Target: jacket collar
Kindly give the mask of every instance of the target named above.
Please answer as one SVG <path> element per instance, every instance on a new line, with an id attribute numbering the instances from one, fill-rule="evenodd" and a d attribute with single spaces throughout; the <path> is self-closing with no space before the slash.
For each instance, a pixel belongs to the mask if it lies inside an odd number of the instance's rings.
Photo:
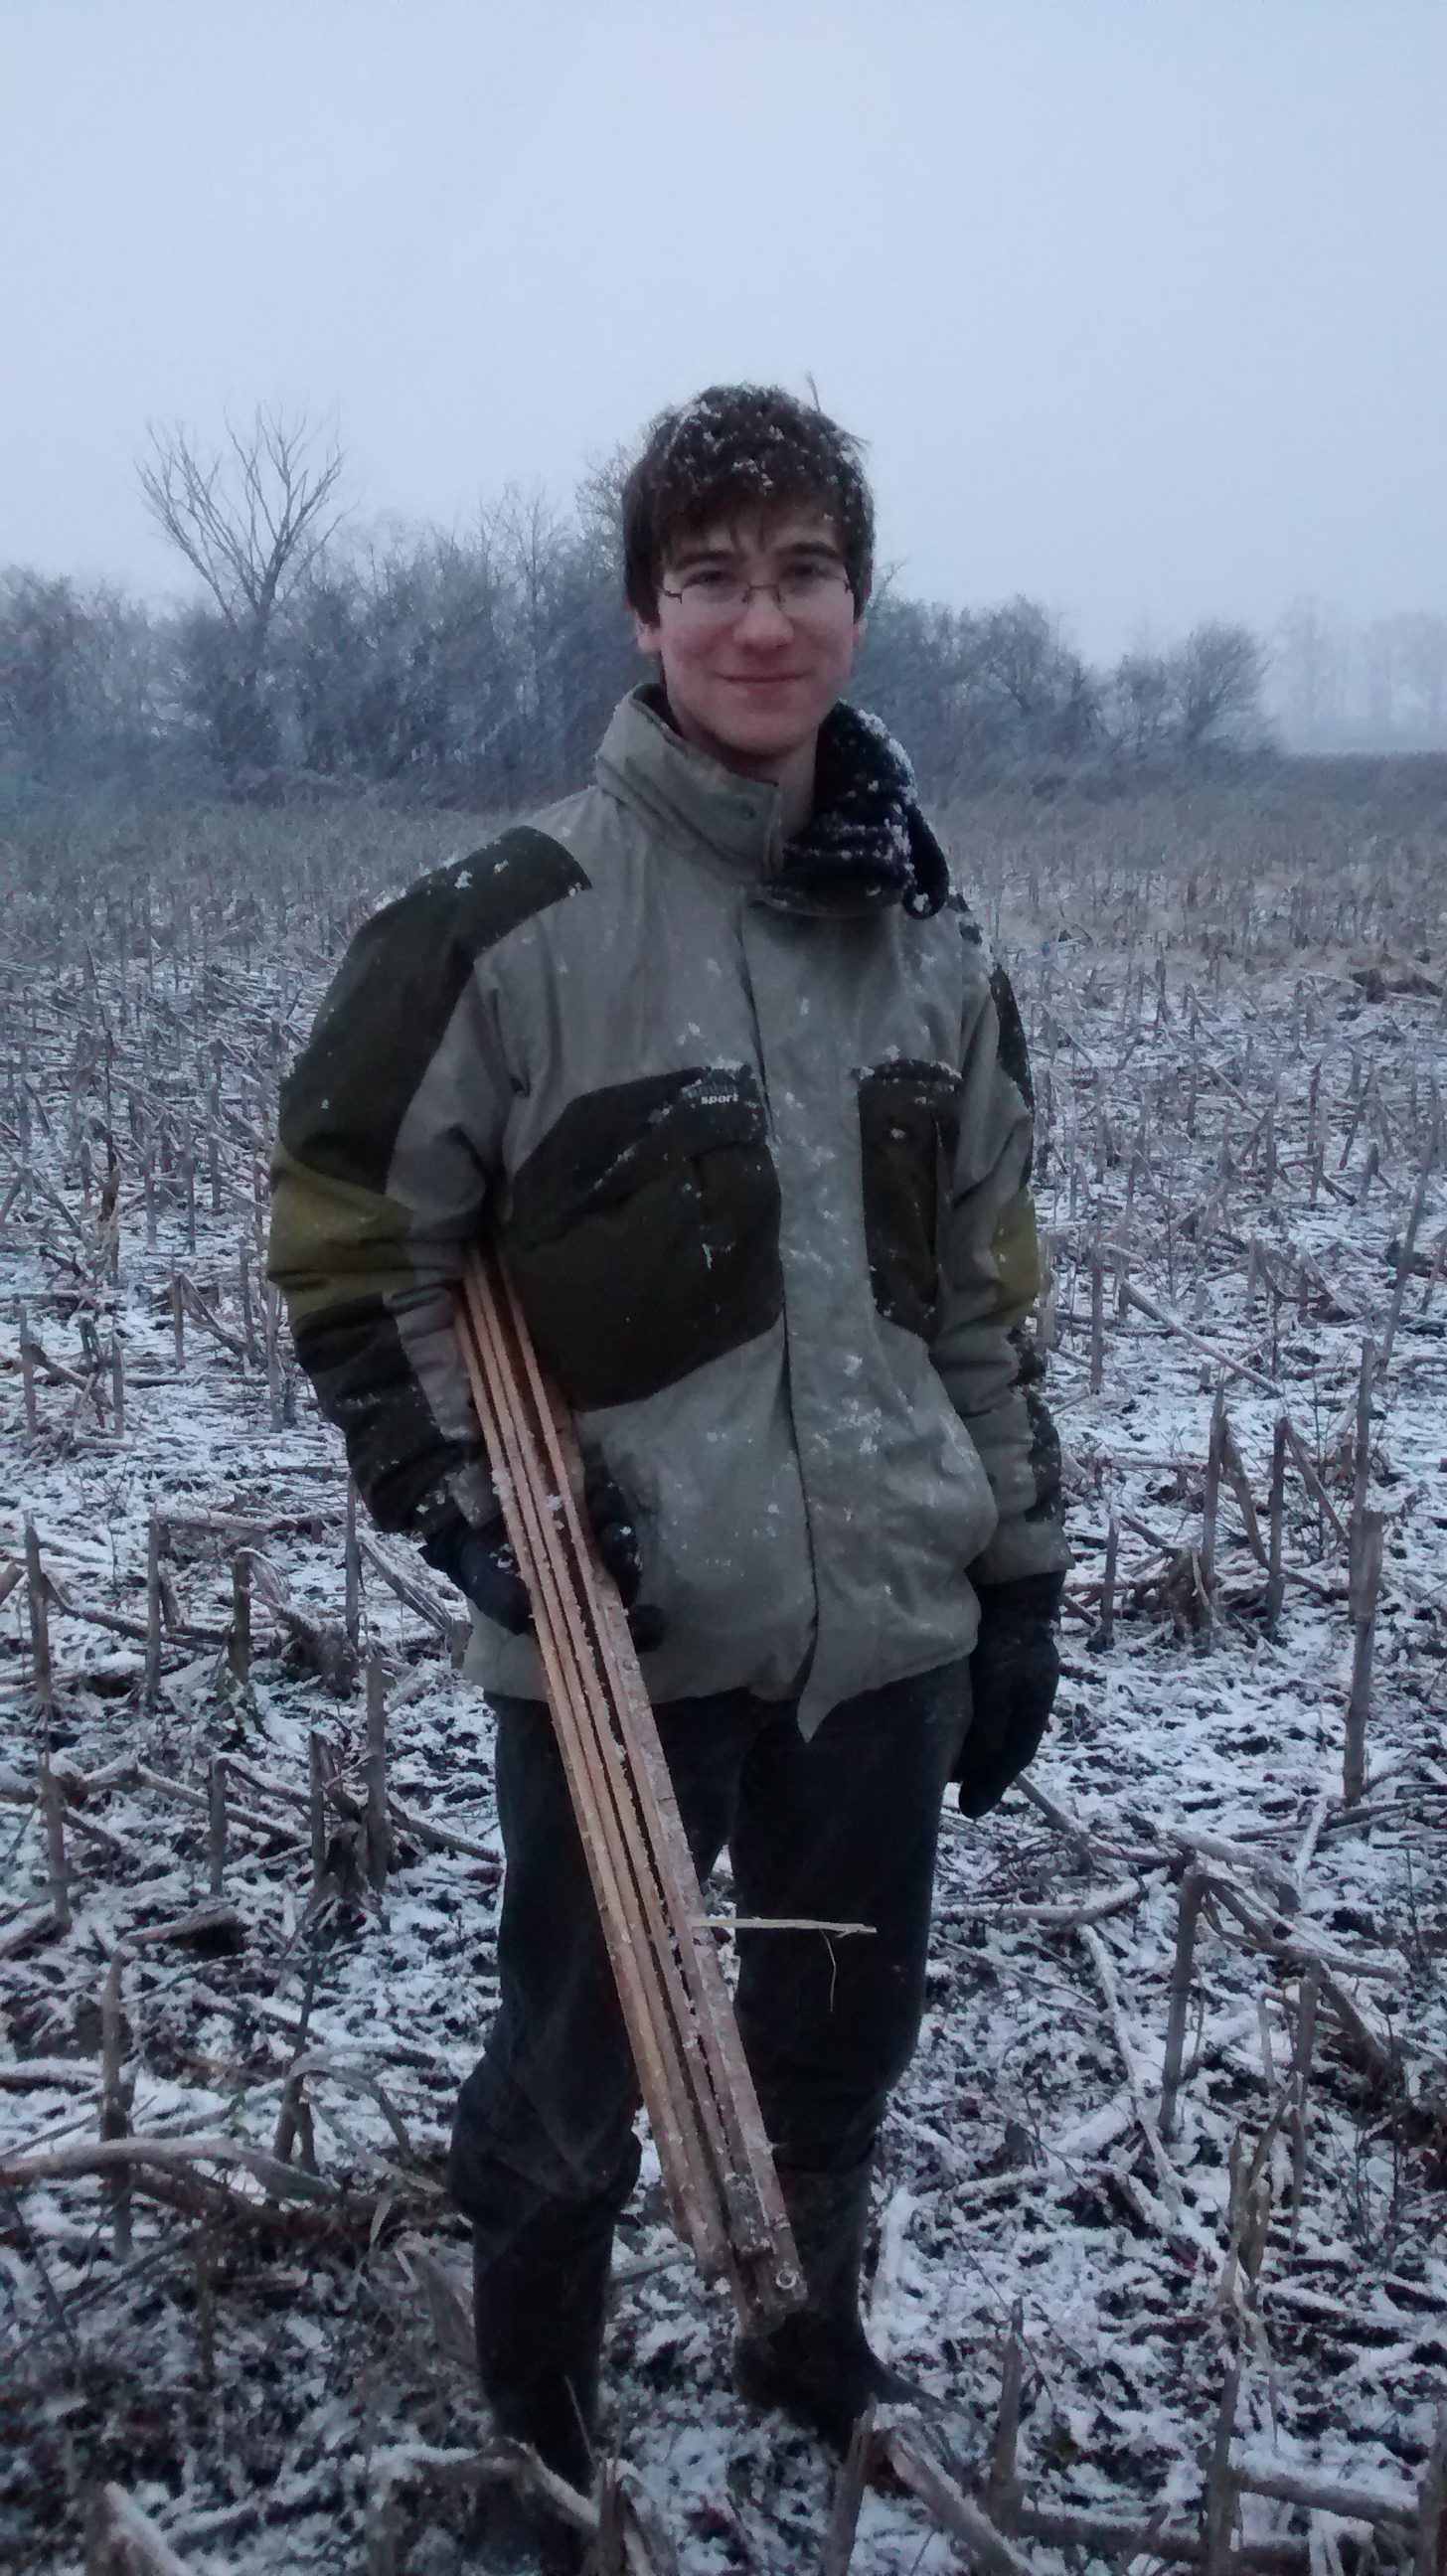
<path id="1" fill-rule="evenodd" d="M 656 684 L 646 682 L 623 699 L 612 717 L 597 758 L 598 782 L 668 830 L 683 833 L 742 875 L 762 880 L 775 873 L 782 848 L 782 796 L 777 784 L 744 778 L 683 741 L 663 714 Z"/>
<path id="2" fill-rule="evenodd" d="M 916 918 L 939 911 L 949 891 L 947 862 L 918 808 L 909 761 L 878 720 L 839 700 L 821 731 L 817 784 L 821 802 L 806 827 L 787 844 L 782 839 L 782 794 L 776 784 L 746 779 L 684 742 L 666 718 L 658 684 L 647 682 L 621 701 L 597 757 L 599 783 L 642 811 L 670 836 L 682 835 L 753 884 L 763 901 L 797 914 L 836 919 L 864 915 L 900 903 Z"/>

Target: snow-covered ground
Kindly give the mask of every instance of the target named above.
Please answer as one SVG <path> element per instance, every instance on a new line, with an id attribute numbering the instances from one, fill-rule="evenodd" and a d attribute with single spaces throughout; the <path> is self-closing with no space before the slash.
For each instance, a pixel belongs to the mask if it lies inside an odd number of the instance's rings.
<path id="1" fill-rule="evenodd" d="M 1352 1642 L 1345 1551 L 1293 1459 L 1286 1480 L 1284 1611 L 1272 1640 L 1237 1495 L 1222 1483 L 1211 1625 L 1198 1579 L 1207 1434 L 1222 1362 L 1229 1417 L 1263 1529 L 1275 1422 L 1283 1405 L 1345 1523 L 1361 1341 L 1385 1330 L 1447 1045 L 1439 981 L 1441 866 L 1352 898 L 1354 947 L 1305 940 L 1290 879 L 1186 888 L 1186 860 L 1118 872 L 1058 841 L 1002 920 L 1050 1126 L 1038 1196 L 1057 1271 L 1051 1394 L 1065 1446 L 1074 1542 L 1058 1720 L 1032 1780 L 981 1825 L 945 1818 L 927 2027 L 884 2138 L 869 2307 L 876 2336 L 939 2400 L 966 2463 L 988 2451 L 1013 2313 L 1025 2362 L 1018 2463 L 1031 2502 L 1121 2519 L 1199 2514 L 1228 2360 L 1241 2362 L 1236 2455 L 1396 2488 L 1419 2477 L 1447 2382 L 1447 1749 L 1444 1745 L 1447 1368 L 1442 1165 L 1429 1177 L 1390 1361 L 1375 1390 L 1368 1504 L 1387 1516 L 1361 1814 L 1340 1804 Z M 234 860 L 142 936 L 114 872 L 87 935 L 35 893 L 15 899 L 0 1244 L 0 1557 L 21 1567 L 29 1513 L 52 1590 L 49 1746 L 71 1921 L 56 1928 L 54 1857 L 35 1783 L 45 1743 L 23 1579 L 0 1608 L 0 2156 L 56 2163 L 101 2135 L 103 1991 L 119 1958 L 119 2063 L 136 2134 L 287 2153 L 295 2191 L 215 2157 L 156 2171 L 122 2218 L 95 2174 L 37 2173 L 0 2188 L 0 2561 L 53 2576 L 79 2568 L 86 2482 L 123 2484 L 193 2570 L 460 2569 L 463 2501 L 374 2471 L 398 2443 L 470 2447 L 487 2431 L 469 2371 L 433 2322 L 426 2260 L 466 2268 L 440 2179 L 451 2100 L 487 2026 L 500 1876 L 485 1704 L 452 1671 L 442 1632 L 363 1563 L 361 1645 L 386 1649 L 397 1866 L 381 1899 L 364 1886 L 362 1693 L 343 1667 L 345 1480 L 339 1445 L 284 1360 L 269 1389 L 256 1261 L 255 1160 L 278 1068 L 340 936 L 329 907 L 232 900 Z M 623 2232 L 607 2365 L 606 2436 L 656 2496 L 687 2574 L 818 2567 L 833 2475 L 814 2446 L 730 2393 L 728 2304 L 675 2249 L 652 2160 Z M 1163 2144 L 1157 2114 L 1183 1872 L 1195 1860 L 1214 1878 L 1195 1950 L 1178 2130 Z M 913 2499 L 871 2492 L 851 2563 L 866 2576 L 956 2563 Z M 1247 2493 L 1239 2531 L 1302 2540 L 1330 2567 L 1340 2526 Z M 183 1172 L 157 1178 L 150 1248 L 140 1159 L 157 1116 L 197 1166 L 193 1249 Z M 207 1765 L 231 1765 L 220 1921 L 166 1931 L 211 1904 Z M 342 1766 L 319 1890 L 307 1806 L 314 1734 Z M 250 1682 L 227 1668 L 236 1548 L 255 1551 Z M 145 1692 L 148 1530 L 168 1529 L 158 1685 Z M 118 1279 L 111 1281 L 102 1211 L 107 1118 L 120 1150 Z M 1090 1393 L 1090 1245 L 1103 1241 L 1103 1383 Z M 1095 1634 L 1110 1514 L 1120 1531 L 1114 1642 Z M 19 1363 L 19 1302 L 44 1353 L 29 1433 Z M 216 1328 L 190 1310 L 178 1360 L 170 1290 L 177 1271 L 196 1286 Z M 390 1542 L 386 1556 L 447 1617 L 437 1583 Z M 1302 1981 L 1317 1982 L 1316 2034 L 1300 2079 Z M 124 1428 L 114 1423 L 111 1347 L 124 1353 Z M 1122 1296 L 1122 1276 L 1195 1342 Z"/>

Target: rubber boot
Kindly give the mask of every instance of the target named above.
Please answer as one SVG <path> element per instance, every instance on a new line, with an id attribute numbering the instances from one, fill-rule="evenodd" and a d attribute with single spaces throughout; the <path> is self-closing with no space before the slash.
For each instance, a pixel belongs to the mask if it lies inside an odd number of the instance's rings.
<path id="1" fill-rule="evenodd" d="M 740 2394 L 755 2404 L 777 2406 L 814 2431 L 841 2454 L 847 2449 L 854 2424 L 868 2403 L 921 2403 L 922 2392 L 878 2357 L 867 2342 L 858 2307 L 859 2274 L 868 2219 L 871 2165 L 866 2163 L 837 2174 L 780 2168 L 779 2178 L 808 2292 L 807 2303 L 762 2333 L 742 2338 L 735 2352 L 735 2377 Z"/>
<path id="2" fill-rule="evenodd" d="M 475 2328 L 481 2385 L 499 2431 L 533 2447 L 546 2465 L 586 2495 L 593 2484 L 592 2436 L 616 2209 L 610 2199 L 579 2202 L 549 2200 L 501 2237 L 478 2227 L 474 2247 Z M 503 2483 L 483 2489 L 473 2530 L 474 2564 L 486 2569 L 543 2570 L 543 2576 L 569 2576 L 583 2563 L 584 2538 Z"/>

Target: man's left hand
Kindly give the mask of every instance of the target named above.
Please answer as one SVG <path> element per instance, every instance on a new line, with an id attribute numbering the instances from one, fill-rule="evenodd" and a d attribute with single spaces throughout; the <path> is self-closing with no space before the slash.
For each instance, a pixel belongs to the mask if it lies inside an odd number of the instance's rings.
<path id="1" fill-rule="evenodd" d="M 1032 1759 L 1045 1733 L 1056 1693 L 1060 1668 L 1055 1626 L 1065 1578 L 1061 1572 L 1026 1576 L 979 1589 L 980 1625 L 969 1667 L 972 1713 L 969 1729 L 954 1771 L 961 1813 L 976 1818 L 994 1807 Z"/>

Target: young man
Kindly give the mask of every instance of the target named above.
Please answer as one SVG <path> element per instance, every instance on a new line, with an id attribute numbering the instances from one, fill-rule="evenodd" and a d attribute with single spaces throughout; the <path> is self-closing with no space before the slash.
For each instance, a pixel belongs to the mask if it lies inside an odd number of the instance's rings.
<path id="1" fill-rule="evenodd" d="M 489 1482 L 449 1317 L 453 1282 L 484 1212 L 497 1223 L 538 1343 L 577 1412 L 599 1545 L 622 1585 L 700 1875 L 729 1847 L 740 1915 L 868 1920 L 874 1935 L 830 1947 L 807 1933 L 740 1933 L 738 2013 L 809 2287 L 808 2307 L 738 2353 L 740 2386 L 843 2441 L 867 2398 L 899 2387 L 864 2341 L 856 2294 L 877 2128 L 919 2031 L 938 1812 L 952 1776 L 968 1814 L 990 1807 L 1036 1750 L 1055 1691 L 1054 1623 L 1065 1562 L 1056 1445 L 1026 1324 L 1037 1293 L 1028 1062 L 1014 996 L 949 881 L 899 747 L 843 698 L 870 588 L 873 509 L 854 440 L 779 390 L 726 386 L 655 422 L 623 495 L 625 582 L 641 648 L 658 669 L 614 714 L 590 787 L 411 889 L 358 934 L 286 1091 L 276 1167 L 272 1273 L 288 1293 L 297 1346 L 379 1523 L 413 1533 L 477 1609 L 469 1667 L 497 1712 L 496 1788 L 507 1861 L 496 2021 L 456 2112 L 451 2187 L 474 2224 L 480 2373 L 500 2423 L 585 2484 L 613 2226 L 637 2176 L 636 2084 L 543 1695 L 526 1600 Z"/>

